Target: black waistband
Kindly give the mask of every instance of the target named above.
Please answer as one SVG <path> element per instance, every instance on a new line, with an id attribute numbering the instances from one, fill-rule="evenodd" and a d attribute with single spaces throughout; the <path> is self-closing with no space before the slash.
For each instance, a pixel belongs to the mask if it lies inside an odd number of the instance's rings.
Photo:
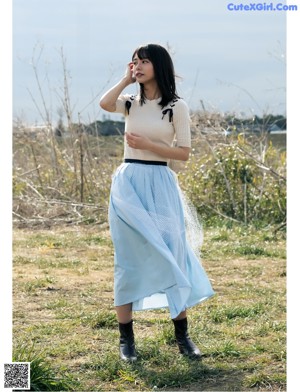
<path id="1" fill-rule="evenodd" d="M 129 159 L 127 158 L 123 160 L 125 161 L 123 162 L 128 163 L 135 163 L 151 165 L 156 165 L 167 166 L 167 162 L 159 161 L 143 160 L 133 159 Z"/>

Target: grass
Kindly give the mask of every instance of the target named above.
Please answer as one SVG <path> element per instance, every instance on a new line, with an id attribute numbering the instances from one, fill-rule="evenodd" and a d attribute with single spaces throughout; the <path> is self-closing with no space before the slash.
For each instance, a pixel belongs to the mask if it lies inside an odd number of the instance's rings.
<path id="1" fill-rule="evenodd" d="M 24 345 L 20 345 L 15 348 L 13 361 L 16 362 L 24 362 L 22 361 L 30 362 L 30 384 L 31 390 L 36 391 L 51 391 L 72 390 L 73 386 L 79 385 L 77 381 L 70 376 L 62 375 L 62 376 L 52 369 L 52 368 L 47 362 L 41 353 L 36 353 L 33 346 Z"/>
<path id="2" fill-rule="evenodd" d="M 190 335 L 204 353 L 202 362 L 194 362 L 180 356 L 174 340 L 173 329 L 167 310 L 140 312 L 134 314 L 136 342 L 139 359 L 136 364 L 125 364 L 118 359 L 118 327 L 113 304 L 113 250 L 108 231 L 92 227 L 62 228 L 40 231 L 14 229 L 14 292 L 13 296 L 14 358 L 21 357 L 23 361 L 34 360 L 46 369 L 44 375 L 61 390 L 90 391 L 146 391 L 155 390 L 178 391 L 286 391 L 286 254 L 284 233 L 277 232 L 276 237 L 270 228 L 263 230 L 235 226 L 230 228 L 206 228 L 202 253 L 203 264 L 212 282 L 217 295 L 203 304 L 189 309 Z"/>

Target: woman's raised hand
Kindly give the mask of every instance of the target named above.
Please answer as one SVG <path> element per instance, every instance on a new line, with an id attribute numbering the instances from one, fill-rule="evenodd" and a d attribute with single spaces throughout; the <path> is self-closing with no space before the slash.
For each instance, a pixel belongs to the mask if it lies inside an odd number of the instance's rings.
<path id="1" fill-rule="evenodd" d="M 126 87 L 131 84 L 135 82 L 135 78 L 133 74 L 133 63 L 131 62 L 126 65 L 127 66 L 125 74 L 122 79 L 102 96 L 99 103 L 101 108 L 105 110 L 110 112 L 114 112 L 116 109 L 116 102 L 119 96 Z"/>
<path id="2" fill-rule="evenodd" d="M 136 79 L 133 73 L 133 63 L 131 62 L 127 64 L 127 66 L 124 78 L 129 82 L 127 83 L 133 84 L 131 83 L 135 83 Z"/>

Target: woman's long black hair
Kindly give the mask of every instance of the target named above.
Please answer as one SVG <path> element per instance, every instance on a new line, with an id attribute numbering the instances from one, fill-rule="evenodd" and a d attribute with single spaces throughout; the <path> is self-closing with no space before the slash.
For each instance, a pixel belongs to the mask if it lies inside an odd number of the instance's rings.
<path id="1" fill-rule="evenodd" d="M 176 90 L 175 75 L 174 67 L 173 62 L 170 55 L 167 50 L 163 47 L 159 45 L 155 44 L 150 44 L 143 46 L 141 46 L 135 50 L 133 54 L 132 59 L 133 60 L 136 54 L 139 59 L 149 59 L 153 65 L 154 71 L 155 76 L 158 87 L 162 96 L 159 105 L 163 108 L 170 102 L 175 99 L 178 99 L 179 97 Z M 145 101 L 146 97 L 144 91 L 144 85 L 140 82 L 140 100 L 141 106 Z"/>

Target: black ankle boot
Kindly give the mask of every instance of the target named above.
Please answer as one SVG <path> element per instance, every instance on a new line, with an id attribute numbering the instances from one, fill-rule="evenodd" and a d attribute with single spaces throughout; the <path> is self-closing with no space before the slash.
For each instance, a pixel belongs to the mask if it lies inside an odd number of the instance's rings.
<path id="1" fill-rule="evenodd" d="M 136 355 L 134 339 L 133 326 L 133 321 L 130 322 L 125 324 L 119 323 L 120 339 L 120 358 L 125 361 L 133 361 L 137 360 L 137 356 Z"/>
<path id="2" fill-rule="evenodd" d="M 172 320 L 174 324 L 175 328 L 175 335 L 176 339 L 179 349 L 180 353 L 192 359 L 200 359 L 202 354 L 201 353 L 199 349 L 193 342 L 190 338 L 188 334 L 188 327 L 187 318 L 183 318 L 185 319 L 177 320 Z"/>

